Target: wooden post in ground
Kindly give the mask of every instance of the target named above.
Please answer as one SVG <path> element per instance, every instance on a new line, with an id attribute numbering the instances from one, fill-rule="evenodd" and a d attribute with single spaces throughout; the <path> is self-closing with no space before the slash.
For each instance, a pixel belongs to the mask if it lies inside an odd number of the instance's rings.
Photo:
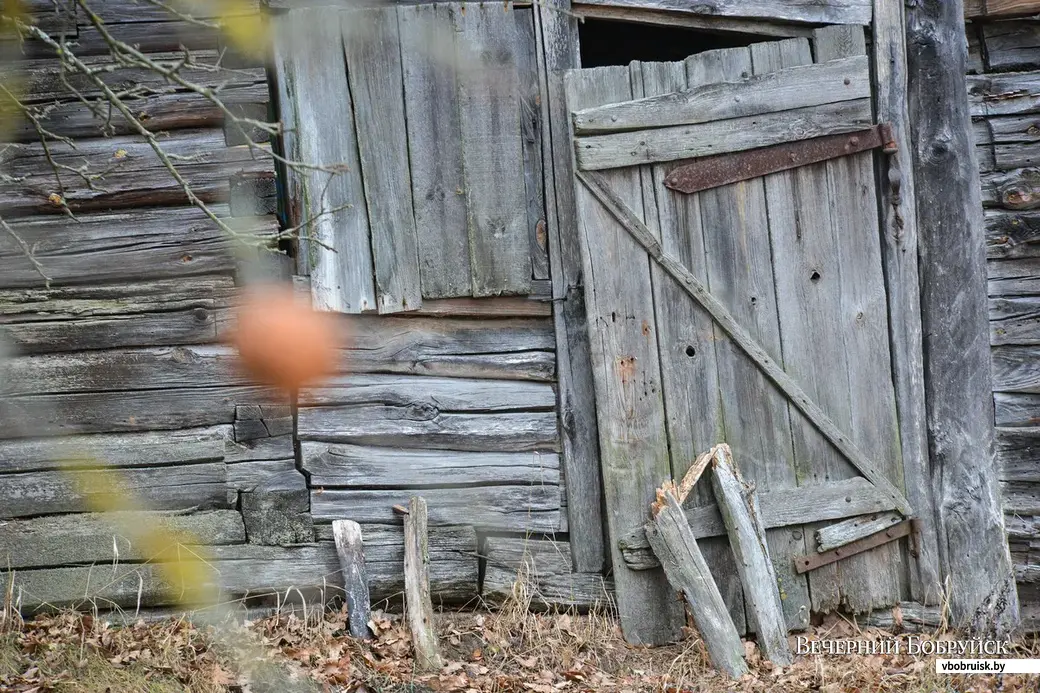
<path id="1" fill-rule="evenodd" d="M 908 102 L 916 192 L 927 421 L 942 576 L 948 585 L 952 625 L 1002 631 L 1015 626 L 1019 618 L 1018 601 L 1004 526 L 995 462 L 986 265 L 981 194 L 965 79 L 966 51 L 962 0 L 918 0 L 907 5 Z"/>
<path id="2" fill-rule="evenodd" d="M 368 626 L 370 619 L 370 596 L 365 565 L 361 527 L 356 521 L 338 520 L 333 522 L 333 535 L 343 579 L 345 599 L 348 615 L 349 632 L 354 638 L 368 639 L 372 636 Z"/>
<path id="3" fill-rule="evenodd" d="M 734 678 L 738 678 L 748 671 L 743 657 L 744 651 L 742 642 L 719 590 L 697 544 L 680 502 L 671 488 L 660 490 L 654 509 L 654 516 L 645 526 L 646 536 L 672 586 L 684 594 L 702 639 L 715 666 Z"/>
<path id="4" fill-rule="evenodd" d="M 416 669 L 420 672 L 430 672 L 439 671 L 443 665 L 436 632 L 433 622 L 433 612 L 429 581 L 429 562 L 426 501 L 420 497 L 411 497 L 404 519 L 404 557 L 406 610 L 415 656 Z"/>
<path id="5" fill-rule="evenodd" d="M 755 619 L 759 646 L 770 661 L 785 666 L 792 662 L 787 639 L 787 628 L 775 568 L 768 554 L 764 526 L 756 492 L 753 487 L 745 483 L 733 462 L 731 451 L 726 444 L 714 448 L 712 484 L 720 512 L 725 524 L 746 600 Z"/>

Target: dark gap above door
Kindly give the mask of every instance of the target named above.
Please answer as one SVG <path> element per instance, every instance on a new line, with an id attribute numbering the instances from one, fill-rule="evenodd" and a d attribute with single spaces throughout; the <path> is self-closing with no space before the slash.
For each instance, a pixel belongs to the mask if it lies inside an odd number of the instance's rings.
<path id="1" fill-rule="evenodd" d="M 583 68 L 629 64 L 632 60 L 647 61 L 675 61 L 682 60 L 693 54 L 715 49 L 745 46 L 764 41 L 775 40 L 775 37 L 753 34 L 711 31 L 700 29 L 625 21 L 587 18 L 578 22 L 581 63 Z"/>

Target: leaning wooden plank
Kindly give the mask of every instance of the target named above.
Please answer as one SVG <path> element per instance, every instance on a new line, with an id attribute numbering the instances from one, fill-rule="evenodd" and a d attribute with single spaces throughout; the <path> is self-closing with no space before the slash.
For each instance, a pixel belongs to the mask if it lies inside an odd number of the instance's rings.
<path id="1" fill-rule="evenodd" d="M 341 13 L 343 39 L 369 223 L 375 276 L 377 307 L 381 314 L 417 309 L 422 303 L 418 262 L 416 231 L 411 191 L 400 45 L 396 8 L 387 7 L 363 12 Z"/>
<path id="2" fill-rule="evenodd" d="M 671 470 L 656 332 L 650 267 L 638 245 L 584 187 L 574 182 L 579 237 L 582 241 L 587 322 L 592 358 L 604 497 L 611 499 L 606 508 L 609 536 L 615 542 L 623 532 L 644 523 L 657 486 L 671 476 Z M 611 551 L 620 618 L 626 639 L 631 643 L 660 644 L 673 641 L 678 635 L 682 617 L 680 605 L 670 598 L 666 575 L 660 571 L 638 573 L 629 569 L 617 551 Z M 631 99 L 631 80 L 628 68 L 613 67 L 568 72 L 565 81 L 568 108 L 572 110 Z M 638 170 L 608 172 L 609 182 L 626 202 L 643 209 Z"/>
<path id="3" fill-rule="evenodd" d="M 459 104 L 468 212 L 473 296 L 529 293 L 531 285 L 531 266 L 518 95 L 520 82 L 517 66 L 515 18 L 499 7 L 479 5 L 455 13 Z"/>
<path id="4" fill-rule="evenodd" d="M 714 664 L 732 678 L 738 678 L 748 671 L 743 657 L 744 648 L 713 577 L 699 549 L 681 506 L 675 497 L 669 493 L 659 499 L 655 516 L 646 525 L 646 535 L 670 582 L 674 588 L 683 592 L 701 637 Z"/>
<path id="5" fill-rule="evenodd" d="M 585 406 L 595 398 L 582 279 L 582 258 L 579 240 L 574 187 L 571 183 L 573 163 L 569 120 L 564 88 L 564 71 L 579 66 L 577 24 L 570 12 L 570 0 L 549 0 L 534 6 L 538 51 L 539 87 L 541 96 L 543 172 L 545 178 L 547 225 L 557 363 L 556 371 L 563 458 L 567 477 L 573 482 L 568 494 L 568 521 L 575 570 L 592 573 L 602 571 L 605 564 L 603 503 L 595 407 Z"/>
<path id="6" fill-rule="evenodd" d="M 840 0 L 823 4 L 808 4 L 799 0 L 710 0 L 692 5 L 681 0 L 584 0 L 581 5 L 598 5 L 687 12 L 696 15 L 750 18 L 760 18 L 772 20 L 829 24 L 870 24 L 872 13 L 870 0 Z"/>
<path id="7" fill-rule="evenodd" d="M 866 56 L 855 56 L 821 63 L 787 68 L 765 73 L 752 75 L 738 81 L 729 81 L 682 89 L 658 96 L 649 96 L 630 101 L 587 109 L 574 113 L 575 132 L 579 135 L 695 124 L 741 117 L 752 116 L 866 98 L 870 96 L 869 66 Z"/>
<path id="8" fill-rule="evenodd" d="M 1006 542 L 993 448 L 993 411 L 988 404 L 992 386 L 987 339 L 986 262 L 983 244 L 981 195 L 975 172 L 977 159 L 968 127 L 970 116 L 964 78 L 966 49 L 963 34 L 963 3 L 956 1 L 907 7 L 908 83 L 909 116 L 915 127 L 911 152 L 917 188 L 920 243 L 920 278 L 924 341 L 925 383 L 932 477 L 941 470 L 935 493 L 938 527 L 946 555 L 944 579 L 954 586 L 949 595 L 952 623 L 1005 632 L 1017 626 L 1019 613 L 1011 562 Z"/>
<path id="9" fill-rule="evenodd" d="M 803 25 L 765 20 L 750 20 L 708 15 L 692 14 L 675 10 L 660 10 L 618 6 L 583 4 L 575 4 L 575 15 L 582 20 L 589 19 L 598 19 L 629 22 L 634 24 L 655 25 L 712 31 L 742 33 L 782 38 L 797 37 L 808 37 L 811 33 L 811 28 Z"/>
<path id="10" fill-rule="evenodd" d="M 313 236 L 316 242 L 307 245 L 312 294 L 316 309 L 353 313 L 377 309 L 368 216 L 363 202 L 365 198 L 354 121 L 354 110 L 348 83 L 340 26 L 341 14 L 331 7 L 298 10 L 278 18 L 275 24 L 275 44 L 276 60 L 293 112 L 295 149 L 287 153 L 290 159 L 336 169 L 333 173 L 315 171 L 289 176 L 287 204 L 298 224 L 305 224 L 305 236 Z"/>
<path id="11" fill-rule="evenodd" d="M 302 468 L 307 471 L 313 486 L 325 488 L 341 487 L 372 488 L 414 487 L 443 484 L 462 485 L 493 484 L 560 484 L 560 462 L 558 454 L 539 451 L 525 453 L 513 452 L 475 452 L 422 450 L 334 444 L 304 441 L 300 444 Z"/>
<path id="12" fill-rule="evenodd" d="M 758 645 L 769 660 L 784 667 L 792 662 L 787 640 L 787 629 L 776 572 L 766 544 L 766 535 L 757 494 L 753 486 L 744 481 L 735 465 L 728 446 L 718 446 L 712 458 L 712 484 L 727 531 L 749 608 L 754 617 Z"/>
<path id="13" fill-rule="evenodd" d="M 84 512 L 111 505 L 114 499 L 122 499 L 122 494 L 129 493 L 153 510 L 185 509 L 194 507 L 215 508 L 227 506 L 225 465 L 221 462 L 168 467 L 152 467 L 120 471 L 119 478 L 122 485 L 100 493 L 90 485 L 107 478 L 100 476 L 101 472 L 88 470 L 69 470 L 21 473 L 0 477 L 0 516 L 10 518 L 73 512 Z"/>
<path id="14" fill-rule="evenodd" d="M 358 523 L 346 520 L 333 521 L 332 529 L 341 570 L 348 616 L 349 631 L 353 638 L 368 639 L 373 635 L 367 626 L 370 618 L 370 597 L 367 573 L 365 566 L 362 529 Z"/>
<path id="15" fill-rule="evenodd" d="M 817 545 L 816 549 L 818 553 L 823 553 L 889 528 L 903 520 L 903 516 L 892 512 L 856 517 L 817 529 L 815 535 Z"/>
<path id="16" fill-rule="evenodd" d="M 236 510 L 214 510 L 188 513 L 157 512 L 63 515 L 0 522 L 0 562 L 8 569 L 24 569 L 79 564 L 101 564 L 125 561 L 137 561 L 159 558 L 148 553 L 155 547 L 142 547 L 124 536 L 120 528 L 130 525 L 161 527 L 193 544 L 206 545 L 242 543 L 247 539 L 241 515 Z"/>
<path id="17" fill-rule="evenodd" d="M 445 3 L 398 7 L 411 180 L 423 299 L 472 295 L 470 259 L 460 117 L 456 99 L 456 71 L 452 7 Z"/>
<path id="18" fill-rule="evenodd" d="M 847 101 L 780 112 L 688 125 L 675 126 L 642 131 L 577 137 L 575 143 L 578 168 L 590 171 L 657 162 L 663 162 L 714 155 L 775 145 L 790 141 L 851 132 L 869 127 L 872 121 L 870 99 L 856 99 Z"/>
<path id="19" fill-rule="evenodd" d="M 688 294 L 700 303 L 748 356 L 753 359 L 770 379 L 841 453 L 872 482 L 890 498 L 901 512 L 910 513 L 909 505 L 902 494 L 849 439 L 820 408 L 751 337 L 741 325 L 734 320 L 728 310 L 691 274 L 675 259 L 662 253 L 660 245 L 626 205 L 610 190 L 601 174 L 590 172 L 577 172 L 577 177 L 593 195 L 630 234 L 633 239 L 641 246 L 685 288 Z"/>
<path id="20" fill-rule="evenodd" d="M 771 247 L 769 243 L 769 210 L 764 181 L 752 179 L 699 192 L 699 218 L 687 223 L 691 231 L 700 226 L 700 237 L 690 241 L 703 247 L 705 271 L 699 274 L 693 264 L 688 267 L 718 296 L 734 317 L 778 362 L 782 356 Z M 749 358 L 713 323 L 712 331 L 694 356 L 695 360 L 713 348 L 718 368 L 719 427 L 725 440 L 753 474 L 763 490 L 791 488 L 797 485 L 793 455 L 776 455 L 777 450 L 791 451 L 790 406 Z M 700 53 L 687 59 L 686 68 L 690 86 L 735 80 L 744 74 L 762 73 L 812 62 L 805 39 L 755 44 L 772 49 L 775 61 L 752 60 L 751 50 L 742 47 Z M 775 559 L 789 627 L 800 630 L 808 625 L 809 599 L 807 579 L 793 574 L 793 556 L 804 552 L 804 534 L 797 528 L 770 530 L 766 536 Z M 745 600 L 729 546 L 722 539 L 700 543 L 719 580 L 740 632 Z M 704 483 L 694 505 L 714 504 L 710 483 Z M 721 439 L 716 435 L 697 451 L 706 450 Z M 680 285 L 675 284 L 684 301 L 694 305 Z"/>
<path id="21" fill-rule="evenodd" d="M 560 489 L 557 485 L 502 485 L 456 488 L 425 488 L 423 493 L 430 505 L 430 523 L 437 525 L 457 524 L 461 518 L 479 529 L 485 530 L 551 532 L 561 531 L 564 525 L 561 520 Z M 411 493 L 406 490 L 369 490 L 319 489 L 312 490 L 311 509 L 315 522 L 329 522 L 347 515 L 364 524 L 391 524 L 395 522 L 392 506 L 406 504 Z"/>
<path id="22" fill-rule="evenodd" d="M 405 550 L 404 563 L 406 613 L 411 635 L 417 670 L 422 673 L 439 671 L 443 665 L 433 615 L 429 579 L 429 557 L 427 527 L 427 509 L 425 500 L 421 497 L 411 497 L 404 519 Z"/>
<path id="23" fill-rule="evenodd" d="M 841 519 L 854 515 L 884 512 L 892 509 L 892 501 L 884 496 L 869 482 L 861 477 L 842 481 L 759 494 L 763 520 L 767 530 Z M 646 570 L 660 565 L 650 550 L 642 527 L 633 527 L 619 539 L 618 545 L 626 565 L 635 570 Z M 698 539 L 726 535 L 726 527 L 716 505 L 689 508 L 686 518 Z"/>

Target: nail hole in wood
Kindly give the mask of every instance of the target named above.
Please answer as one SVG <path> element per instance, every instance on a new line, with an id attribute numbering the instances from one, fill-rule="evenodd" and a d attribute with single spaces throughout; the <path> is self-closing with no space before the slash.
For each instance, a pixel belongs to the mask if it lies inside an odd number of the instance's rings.
<path id="1" fill-rule="evenodd" d="M 693 358 L 696 354 L 696 348 L 691 345 L 686 345 L 685 352 L 687 356 Z"/>
<path id="2" fill-rule="evenodd" d="M 815 283 L 816 282 L 817 282 L 821 279 L 821 275 L 819 271 L 817 270 L 813 270 L 810 276 L 810 280 Z"/>

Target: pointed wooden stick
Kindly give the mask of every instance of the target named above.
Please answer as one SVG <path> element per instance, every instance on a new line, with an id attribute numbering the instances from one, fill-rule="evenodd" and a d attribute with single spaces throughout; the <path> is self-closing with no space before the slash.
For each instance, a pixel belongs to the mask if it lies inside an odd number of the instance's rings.
<path id="1" fill-rule="evenodd" d="M 404 559 L 406 611 L 415 655 L 415 664 L 417 671 L 425 673 L 439 671 L 443 665 L 437 636 L 433 621 L 433 610 L 429 582 L 429 563 L 426 501 L 420 497 L 412 497 L 404 519 L 405 549 Z"/>

